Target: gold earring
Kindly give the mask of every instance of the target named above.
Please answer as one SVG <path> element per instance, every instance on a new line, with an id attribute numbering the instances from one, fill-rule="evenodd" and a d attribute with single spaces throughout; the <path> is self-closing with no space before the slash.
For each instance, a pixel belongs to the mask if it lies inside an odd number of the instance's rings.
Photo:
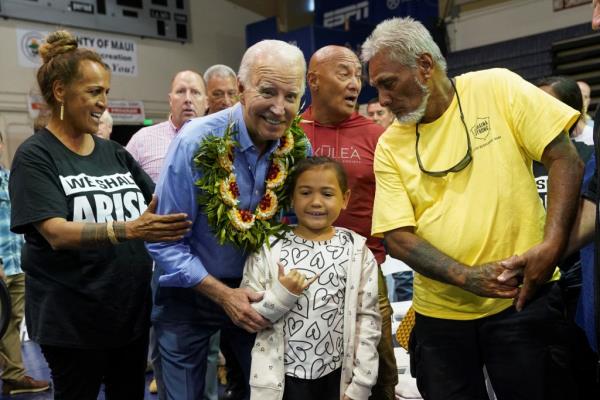
<path id="1" fill-rule="evenodd" d="M 64 117 L 64 103 L 61 103 L 60 110 L 60 120 L 63 121 Z"/>

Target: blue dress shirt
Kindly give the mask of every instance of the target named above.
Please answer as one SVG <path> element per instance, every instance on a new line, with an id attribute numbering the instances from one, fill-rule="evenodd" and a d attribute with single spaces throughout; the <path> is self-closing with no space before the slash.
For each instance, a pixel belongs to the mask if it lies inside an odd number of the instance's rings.
<path id="1" fill-rule="evenodd" d="M 254 210 L 264 193 L 266 177 L 270 163 L 270 156 L 279 144 L 279 140 L 271 144 L 262 156 L 254 145 L 245 126 L 241 104 L 208 116 L 194 119 L 185 124 L 170 146 L 155 191 L 158 198 L 157 214 L 186 213 L 193 224 L 189 233 L 181 240 L 176 242 L 147 244 L 147 248 L 157 264 L 158 282 L 161 287 L 192 287 L 198 284 L 209 274 L 219 279 L 240 279 L 247 254 L 232 245 L 219 245 L 197 201 L 198 190 L 194 184 L 201 175 L 201 171 L 196 168 L 193 160 L 203 139 L 209 135 L 222 136 L 231 120 L 236 123 L 237 135 L 232 138 L 241 145 L 234 150 L 234 168 L 240 193 L 238 208 Z"/>

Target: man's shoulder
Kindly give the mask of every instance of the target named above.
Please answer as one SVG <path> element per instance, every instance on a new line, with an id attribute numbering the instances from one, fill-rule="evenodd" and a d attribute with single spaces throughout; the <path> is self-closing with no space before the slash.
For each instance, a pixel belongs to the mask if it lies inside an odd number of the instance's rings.
<path id="1" fill-rule="evenodd" d="M 457 78 L 463 82 L 466 82 L 480 84 L 486 82 L 492 84 L 497 84 L 504 81 L 517 79 L 521 77 L 507 68 L 491 68 L 490 69 L 486 69 L 468 72 L 458 76 Z"/>
<path id="2" fill-rule="evenodd" d="M 378 147 L 387 145 L 414 146 L 415 130 L 415 123 L 402 123 L 395 119 L 390 126 L 388 126 L 379 138 L 378 143 Z"/>
<path id="3" fill-rule="evenodd" d="M 229 125 L 233 125 L 232 129 L 238 130 L 240 126 L 246 127 L 242 116 L 238 116 L 234 113 L 215 113 L 207 116 L 196 118 L 187 122 L 181 129 L 180 132 L 175 139 L 186 145 L 193 144 L 197 145 L 200 141 L 209 136 L 215 136 L 220 137 L 224 135 Z"/>
<path id="4" fill-rule="evenodd" d="M 311 125 L 315 132 L 322 130 L 351 131 L 355 129 L 359 129 L 362 135 L 381 135 L 385 130 L 384 128 L 357 112 L 353 112 L 347 119 L 336 125 L 321 125 L 319 121 L 313 120 L 312 112 L 312 106 L 301 114 L 300 126 L 303 127 Z"/>
<path id="5" fill-rule="evenodd" d="M 386 129 L 380 125 L 374 122 L 370 119 L 364 116 L 357 113 L 355 117 L 356 125 L 363 126 L 366 131 L 371 134 L 381 135 Z"/>
<path id="6" fill-rule="evenodd" d="M 167 120 L 162 122 L 161 122 L 151 126 L 144 127 L 138 130 L 133 136 L 137 136 L 139 138 L 144 137 L 149 135 L 153 135 L 164 131 L 170 128 L 171 121 Z"/>

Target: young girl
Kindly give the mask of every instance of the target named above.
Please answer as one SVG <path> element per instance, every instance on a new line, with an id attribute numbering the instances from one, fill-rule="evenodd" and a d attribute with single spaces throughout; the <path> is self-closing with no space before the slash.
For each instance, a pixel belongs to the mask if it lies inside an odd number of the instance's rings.
<path id="1" fill-rule="evenodd" d="M 332 227 L 333 223 L 347 204 L 350 196 L 345 171 L 339 163 L 327 157 L 315 157 L 300 161 L 293 171 L 289 191 L 298 222 L 292 231 L 271 240 L 270 246 L 265 246 L 256 254 L 250 256 L 246 262 L 242 286 L 264 292 L 263 300 L 253 305 L 258 312 L 273 323 L 272 327 L 258 333 L 253 350 L 250 382 L 252 399 L 319 400 L 366 400 L 377 378 L 378 366 L 378 354 L 376 349 L 380 336 L 380 317 L 377 304 L 378 296 L 376 262 L 363 237 L 349 230 Z"/>

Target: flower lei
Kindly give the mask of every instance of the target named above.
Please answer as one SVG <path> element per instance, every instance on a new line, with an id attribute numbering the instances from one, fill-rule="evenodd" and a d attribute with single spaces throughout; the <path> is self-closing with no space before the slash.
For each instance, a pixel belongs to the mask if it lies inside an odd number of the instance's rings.
<path id="1" fill-rule="evenodd" d="M 270 236 L 277 233 L 287 226 L 280 221 L 282 215 L 290 206 L 290 200 L 286 193 L 288 178 L 295 162 L 307 156 L 308 140 L 299 125 L 300 116 L 297 116 L 281 139 L 278 147 L 271 156 L 270 164 L 267 174 L 265 192 L 254 211 L 238 208 L 240 194 L 234 167 L 234 148 L 240 145 L 232 138 L 238 133 L 234 122 L 229 123 L 222 138 L 210 134 L 202 142 L 194 158 L 195 166 L 202 170 L 202 176 L 194 183 L 199 190 L 198 201 L 208 218 L 208 223 L 220 244 L 231 243 L 246 251 L 254 251 L 260 248 Z"/>

